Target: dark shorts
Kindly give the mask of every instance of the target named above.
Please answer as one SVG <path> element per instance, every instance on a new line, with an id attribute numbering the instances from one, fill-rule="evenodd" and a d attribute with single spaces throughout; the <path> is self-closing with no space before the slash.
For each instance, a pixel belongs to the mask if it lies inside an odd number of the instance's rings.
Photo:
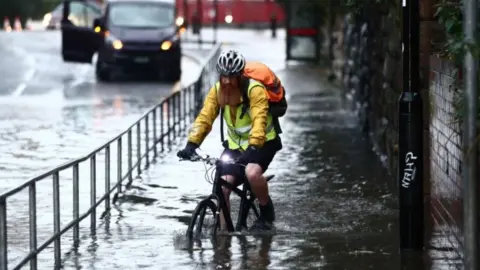
<path id="1" fill-rule="evenodd" d="M 258 162 L 256 162 L 262 169 L 264 173 L 267 170 L 274 157 L 278 151 L 282 149 L 282 143 L 280 137 L 278 137 L 271 141 L 266 142 L 263 147 L 258 150 L 259 151 Z M 244 179 L 245 175 L 245 167 L 240 165 L 224 164 L 222 167 L 222 176 L 227 175 L 231 175 L 235 177 L 238 182 L 235 184 L 240 184 L 238 181 L 240 179 Z M 233 159 L 239 158 L 243 154 L 238 150 L 231 150 L 226 147 L 221 156 L 226 155 Z"/>

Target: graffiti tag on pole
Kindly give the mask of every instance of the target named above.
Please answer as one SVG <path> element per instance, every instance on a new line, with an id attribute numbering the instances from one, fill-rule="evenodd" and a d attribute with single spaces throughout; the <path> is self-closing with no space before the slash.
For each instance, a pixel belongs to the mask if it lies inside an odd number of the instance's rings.
<path id="1" fill-rule="evenodd" d="M 415 163 L 418 157 L 413 154 L 412 152 L 408 152 L 405 157 L 405 164 L 404 173 L 402 181 L 402 187 L 404 188 L 408 188 L 410 187 L 410 183 L 415 180 L 416 170 L 416 168 Z"/>

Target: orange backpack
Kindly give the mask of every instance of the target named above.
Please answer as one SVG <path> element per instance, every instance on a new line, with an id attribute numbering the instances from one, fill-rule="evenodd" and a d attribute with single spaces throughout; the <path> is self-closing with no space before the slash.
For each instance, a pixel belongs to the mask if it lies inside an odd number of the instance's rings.
<path id="1" fill-rule="evenodd" d="M 282 132 L 278 118 L 284 116 L 288 107 L 285 95 L 285 90 L 277 76 L 274 73 L 267 65 L 259 62 L 247 62 L 243 74 L 246 78 L 256 80 L 265 86 L 269 102 L 269 111 L 272 115 L 273 125 L 277 134 L 281 134 Z M 240 118 L 244 118 L 243 117 L 249 107 L 248 87 L 249 85 L 248 81 L 241 87 L 243 88 L 242 93 L 243 106 Z M 226 143 L 224 139 L 223 125 L 224 121 L 222 120 L 220 126 L 221 142 Z M 223 119 L 224 110 L 220 109 L 221 120 Z M 225 143 L 223 147 L 228 147 Z"/>
<path id="2" fill-rule="evenodd" d="M 267 94 L 269 101 L 269 109 L 271 113 L 274 118 L 282 117 L 286 112 L 288 105 L 285 96 L 285 90 L 281 83 L 279 79 L 271 69 L 266 65 L 262 63 L 258 62 L 247 62 L 244 69 L 243 75 L 248 78 L 255 80 L 261 83 L 265 86 Z M 243 96 L 243 100 L 248 106 L 248 95 L 247 91 L 244 91 Z"/>

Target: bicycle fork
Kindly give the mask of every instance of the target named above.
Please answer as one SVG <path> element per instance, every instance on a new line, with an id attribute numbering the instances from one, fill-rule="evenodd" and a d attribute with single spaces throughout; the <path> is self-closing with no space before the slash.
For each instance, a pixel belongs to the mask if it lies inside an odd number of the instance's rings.
<path id="1" fill-rule="evenodd" d="M 217 170 L 215 174 L 216 181 L 214 181 L 213 190 L 213 194 L 214 194 L 218 195 L 216 196 L 218 201 L 217 208 L 216 219 L 218 219 L 220 227 L 220 229 L 222 229 L 221 214 L 223 214 L 225 224 L 227 228 L 226 228 L 228 232 L 234 232 L 234 228 L 230 213 L 230 209 L 228 207 L 226 199 L 223 193 L 222 186 L 223 185 L 217 184 L 220 182 L 217 180 L 221 178 L 219 170 Z"/>

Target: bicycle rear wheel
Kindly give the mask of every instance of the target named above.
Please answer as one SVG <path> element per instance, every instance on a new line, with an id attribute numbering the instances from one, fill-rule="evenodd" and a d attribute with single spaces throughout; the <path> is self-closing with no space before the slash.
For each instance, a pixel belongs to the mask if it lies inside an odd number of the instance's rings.
<path id="1" fill-rule="evenodd" d="M 192 217 L 187 230 L 187 237 L 191 239 L 199 239 L 211 236 L 215 236 L 218 228 L 219 228 L 219 213 L 218 208 L 214 201 L 210 199 L 205 199 L 200 202 L 197 206 L 192 215 Z"/>

